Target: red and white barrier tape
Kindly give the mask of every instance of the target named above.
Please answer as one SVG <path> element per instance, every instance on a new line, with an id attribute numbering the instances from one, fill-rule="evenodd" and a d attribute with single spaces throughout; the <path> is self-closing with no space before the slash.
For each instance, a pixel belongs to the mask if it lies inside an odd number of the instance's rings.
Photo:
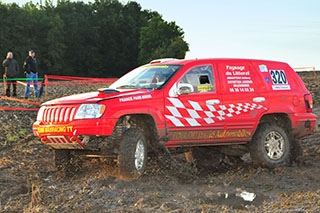
<path id="1" fill-rule="evenodd" d="M 48 83 L 45 85 L 109 85 L 113 83 L 104 82 L 106 83 L 99 82 L 101 83 L 97 82 L 94 82 L 96 83 Z"/>
<path id="2" fill-rule="evenodd" d="M 44 76 L 46 77 L 45 83 L 41 82 L 37 83 L 39 84 L 52 85 L 89 85 L 93 84 L 100 85 L 111 84 L 117 80 L 119 79 L 114 78 L 93 78 L 81 77 L 63 76 L 49 75 Z M 0 95 L 0 98 L 5 99 L 21 102 L 40 106 L 42 104 L 40 103 L 34 102 L 26 100 L 19 99 Z M 9 110 L 30 111 L 38 111 L 39 109 L 22 108 L 18 108 L 0 107 L 0 110 Z M 56 83 L 58 82 L 50 83 L 48 81 L 48 79 L 62 80 L 71 81 L 81 81 L 78 83 Z M 20 84 L 27 87 L 27 83 L 19 81 L 18 81 L 14 83 L 9 83 L 12 84 Z M 8 84 L 8 82 L 0 82 L 0 84 Z M 30 83 L 30 86 L 33 87 L 33 83 Z M 82 81 L 90 81 L 88 82 L 80 82 Z M 96 81 L 94 82 L 89 82 L 91 81 Z"/>
<path id="3" fill-rule="evenodd" d="M 0 98 L 5 99 L 16 101 L 26 103 L 40 106 L 41 104 L 42 103 L 33 102 L 26 100 L 19 99 L 5 96 L 1 96 L 0 94 Z"/>
<path id="4" fill-rule="evenodd" d="M 83 82 L 68 83 L 64 82 L 66 83 L 51 82 L 53 83 L 47 82 L 49 83 L 45 83 L 45 85 L 95 85 L 93 84 L 102 85 L 110 85 L 114 82 L 85 82 L 87 83 Z M 27 83 L 19 81 L 15 82 L 17 83 L 9 83 L 11 84 L 18 84 L 23 86 L 27 86 Z M 30 83 L 30 87 L 32 88 L 34 87 L 33 83 Z M 38 84 L 37 82 L 38 86 L 44 84 L 39 82 Z M 0 84 L 8 84 L 8 83 L 0 82 Z"/>
<path id="5" fill-rule="evenodd" d="M 50 75 L 46 75 L 47 78 L 50 79 L 62 80 L 77 81 L 104 81 L 113 82 L 119 79 L 113 78 L 95 78 L 81 77 L 65 76 Z"/>
<path id="6" fill-rule="evenodd" d="M 4 107 L 0 107 L 0 110 L 9 110 L 24 111 L 37 111 L 40 109 L 36 109 L 24 108 L 12 108 Z"/>

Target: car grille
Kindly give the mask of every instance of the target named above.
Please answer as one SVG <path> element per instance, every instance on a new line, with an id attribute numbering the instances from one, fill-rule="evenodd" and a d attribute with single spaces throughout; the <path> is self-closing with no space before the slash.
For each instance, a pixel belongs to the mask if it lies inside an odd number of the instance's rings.
<path id="1" fill-rule="evenodd" d="M 64 106 L 65 107 L 60 106 L 58 107 L 48 107 L 44 109 L 42 118 L 42 122 L 46 123 L 55 124 L 67 123 L 73 121 L 75 115 L 76 107 Z"/>

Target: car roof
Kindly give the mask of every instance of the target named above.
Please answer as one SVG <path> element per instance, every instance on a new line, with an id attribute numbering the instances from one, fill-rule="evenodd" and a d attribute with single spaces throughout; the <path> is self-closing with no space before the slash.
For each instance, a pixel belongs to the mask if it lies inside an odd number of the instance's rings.
<path id="1" fill-rule="evenodd" d="M 205 59 L 189 59 L 173 60 L 165 61 L 157 63 L 156 64 L 176 65 L 186 65 L 192 63 L 200 63 L 198 64 L 205 63 L 213 62 L 216 63 L 250 63 L 254 62 L 259 63 L 278 63 L 287 64 L 287 63 L 276 61 L 269 60 L 253 59 L 232 58 L 231 58 L 209 58 Z"/>

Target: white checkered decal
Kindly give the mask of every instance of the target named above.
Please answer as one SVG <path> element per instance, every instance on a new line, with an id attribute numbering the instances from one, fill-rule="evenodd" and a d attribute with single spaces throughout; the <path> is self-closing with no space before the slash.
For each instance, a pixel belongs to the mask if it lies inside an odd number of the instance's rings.
<path id="1" fill-rule="evenodd" d="M 173 125 L 178 127 L 189 126 L 200 126 L 214 123 L 217 121 L 225 120 L 225 119 L 240 115 L 241 113 L 245 113 L 254 110 L 267 109 L 263 105 L 252 103 L 242 103 L 223 105 L 219 105 L 215 106 L 211 105 L 208 105 L 201 107 L 199 103 L 190 100 L 184 104 L 177 98 L 167 98 L 171 102 L 165 107 L 167 108 L 165 117 L 172 122 Z M 208 109 L 202 109 L 206 107 Z"/>

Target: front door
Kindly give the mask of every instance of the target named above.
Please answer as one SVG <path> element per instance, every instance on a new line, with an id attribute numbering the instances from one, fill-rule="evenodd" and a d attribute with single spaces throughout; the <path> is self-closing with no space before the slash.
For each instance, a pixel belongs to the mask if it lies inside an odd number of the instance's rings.
<path id="1" fill-rule="evenodd" d="M 192 143 L 209 143 L 213 141 L 218 141 L 221 139 L 217 135 L 224 127 L 219 106 L 222 101 L 221 96 L 217 91 L 217 75 L 214 71 L 212 64 L 207 64 L 203 65 L 200 65 L 190 68 L 171 89 L 168 96 L 165 101 L 165 113 L 166 121 L 169 131 L 169 141 L 166 146 L 184 145 Z"/>

